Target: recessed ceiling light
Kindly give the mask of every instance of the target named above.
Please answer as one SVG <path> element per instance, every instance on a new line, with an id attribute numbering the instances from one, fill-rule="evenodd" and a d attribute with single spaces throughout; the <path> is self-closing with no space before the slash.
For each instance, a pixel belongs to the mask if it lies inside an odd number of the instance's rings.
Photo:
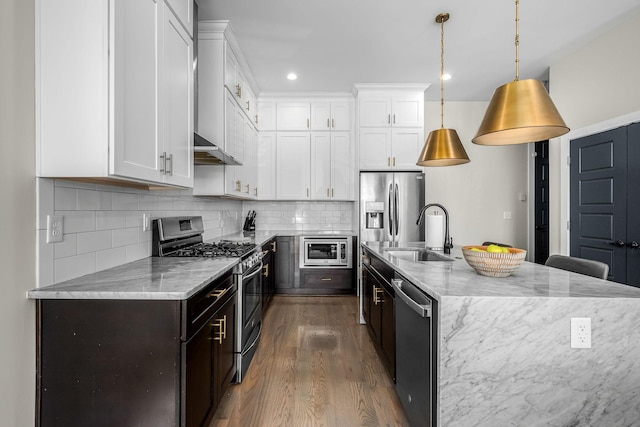
<path id="1" fill-rule="evenodd" d="M 293 80 L 292 81 L 297 79 L 299 77 L 294 73 L 290 73 L 287 75 L 287 79 L 289 80 Z"/>
<path id="2" fill-rule="evenodd" d="M 442 75 L 442 79 L 446 81 L 447 80 L 449 80 L 453 77 L 450 74 L 446 73 Z"/>

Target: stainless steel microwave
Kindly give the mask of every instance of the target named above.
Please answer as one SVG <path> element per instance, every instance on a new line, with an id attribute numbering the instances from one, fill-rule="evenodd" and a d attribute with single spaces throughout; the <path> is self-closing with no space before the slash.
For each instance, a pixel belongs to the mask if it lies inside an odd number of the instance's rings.
<path id="1" fill-rule="evenodd" d="M 325 267 L 344 268 L 352 268 L 352 236 L 343 236 L 337 237 L 333 236 L 331 237 L 301 237 L 300 244 L 300 257 L 299 259 L 301 268 Z"/>

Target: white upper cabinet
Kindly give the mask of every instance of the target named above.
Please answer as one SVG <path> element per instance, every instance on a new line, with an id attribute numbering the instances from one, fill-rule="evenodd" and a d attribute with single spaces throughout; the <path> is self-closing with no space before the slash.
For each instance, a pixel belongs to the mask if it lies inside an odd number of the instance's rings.
<path id="1" fill-rule="evenodd" d="M 310 200 L 311 196 L 310 181 L 309 161 L 311 153 L 310 138 L 310 132 L 285 132 L 277 134 L 276 153 L 276 162 L 277 166 L 276 171 L 276 197 L 280 200 Z"/>
<path id="2" fill-rule="evenodd" d="M 194 195 L 221 195 L 244 199 L 257 199 L 257 133 L 258 113 L 255 92 L 250 83 L 253 79 L 248 69 L 227 21 L 199 21 L 198 82 L 198 133 L 222 148 L 242 165 L 196 165 L 196 179 L 194 185 Z"/>
<path id="3" fill-rule="evenodd" d="M 260 101 L 258 104 L 258 111 L 257 124 L 260 131 L 276 131 L 276 102 L 268 102 Z"/>
<path id="4" fill-rule="evenodd" d="M 306 102 L 278 102 L 276 108 L 276 122 L 277 130 L 282 131 L 291 130 L 295 131 L 302 130 L 310 130 L 310 103 Z"/>
<path id="5" fill-rule="evenodd" d="M 78 0 L 41 0 L 36 3 L 37 22 L 36 35 L 38 48 L 36 52 L 37 174 L 44 177 L 62 177 L 115 182 L 121 180 L 152 184 L 191 187 L 193 182 L 193 41 L 164 1 L 146 0 L 120 0 L 87 2 Z"/>
<path id="6" fill-rule="evenodd" d="M 347 131 L 351 129 L 350 106 L 349 102 L 311 102 L 311 130 L 315 130 L 319 131 L 324 130 L 328 130 Z"/>
<path id="7" fill-rule="evenodd" d="M 359 128 L 358 137 L 359 165 L 361 170 L 415 170 L 421 168 L 416 165 L 424 140 L 424 92 L 429 85 L 355 85 L 358 90 L 358 110 Z"/>
<path id="8" fill-rule="evenodd" d="M 257 167 L 258 175 L 257 180 L 258 184 L 257 197 L 262 200 L 272 200 L 276 199 L 276 133 L 274 132 L 259 132 L 258 136 L 257 151 Z"/>
<path id="9" fill-rule="evenodd" d="M 360 127 L 424 127 L 424 92 L 429 85 L 407 85 L 403 86 L 385 85 L 356 85 L 358 92 L 358 115 Z"/>
<path id="10" fill-rule="evenodd" d="M 165 0 L 175 15 L 186 31 L 189 37 L 193 38 L 194 22 L 194 0 Z"/>
<path id="11" fill-rule="evenodd" d="M 350 132 L 311 132 L 311 139 L 310 171 L 311 199 L 316 200 L 348 200 L 352 197 L 350 190 L 352 182 L 353 168 L 351 160 L 351 153 Z"/>

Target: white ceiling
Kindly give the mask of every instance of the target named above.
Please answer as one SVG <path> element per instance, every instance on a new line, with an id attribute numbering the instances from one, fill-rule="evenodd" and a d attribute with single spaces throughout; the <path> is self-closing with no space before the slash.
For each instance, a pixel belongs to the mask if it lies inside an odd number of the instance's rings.
<path id="1" fill-rule="evenodd" d="M 255 77 L 261 93 L 288 92 L 351 92 L 354 83 L 432 83 L 426 94 L 427 100 L 439 100 L 440 40 L 440 25 L 435 22 L 436 15 L 447 11 L 451 16 L 445 27 L 445 70 L 454 77 L 445 83 L 445 101 L 488 101 L 495 88 L 515 78 L 515 2 L 511 0 L 264 0 L 199 0 L 199 20 L 229 20 L 240 47 Z M 533 78 L 545 79 L 550 65 L 596 37 L 610 30 L 621 21 L 640 11 L 640 0 L 521 0 L 520 5 L 520 79 Z M 293 82 L 286 80 L 286 74 L 295 71 L 300 78 Z"/>

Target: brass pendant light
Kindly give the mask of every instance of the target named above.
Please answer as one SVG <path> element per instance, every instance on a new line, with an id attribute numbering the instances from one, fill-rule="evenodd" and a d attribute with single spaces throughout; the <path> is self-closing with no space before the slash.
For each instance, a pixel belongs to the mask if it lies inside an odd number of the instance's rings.
<path id="1" fill-rule="evenodd" d="M 482 145 L 509 145 L 541 141 L 557 137 L 570 131 L 559 113 L 541 82 L 533 79 L 525 80 L 519 80 L 519 0 L 515 0 L 516 8 L 516 34 L 515 38 L 516 56 L 515 62 L 516 68 L 515 80 L 497 88 L 494 93 L 478 131 L 472 142 Z"/>
<path id="2" fill-rule="evenodd" d="M 429 167 L 438 166 L 452 166 L 467 163 L 470 161 L 466 152 L 459 138 L 455 129 L 445 129 L 444 126 L 444 34 L 444 24 L 449 18 L 449 13 L 442 13 L 436 16 L 435 21 L 441 25 L 441 55 L 440 86 L 441 96 L 440 100 L 441 112 L 441 128 L 430 132 L 417 162 L 417 166 L 425 166 Z"/>

